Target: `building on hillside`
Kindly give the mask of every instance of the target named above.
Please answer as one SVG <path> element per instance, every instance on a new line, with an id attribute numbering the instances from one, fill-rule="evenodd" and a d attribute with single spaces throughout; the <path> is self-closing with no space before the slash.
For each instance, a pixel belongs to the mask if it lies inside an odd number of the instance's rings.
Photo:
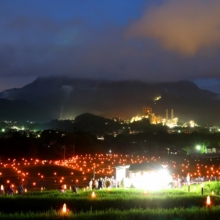
<path id="1" fill-rule="evenodd" d="M 190 128 L 198 127 L 198 123 L 197 125 L 194 120 L 190 120 L 192 121 L 187 122 L 182 125 L 182 127 L 186 128 L 187 127 L 192 127 Z"/>
<path id="2" fill-rule="evenodd" d="M 220 147 L 218 146 L 209 146 L 205 147 L 205 148 L 203 152 L 199 149 L 199 150 L 196 148 L 190 149 L 190 153 L 191 157 L 200 158 L 210 158 L 219 157 L 220 155 Z"/>
<path id="3" fill-rule="evenodd" d="M 151 107 L 145 106 L 143 108 L 143 114 L 142 116 L 138 116 L 132 117 L 132 120 L 131 118 L 130 123 L 132 123 L 136 121 L 141 121 L 143 119 L 149 119 L 150 123 L 153 124 L 161 124 L 162 122 L 162 117 L 160 116 L 156 116 L 153 112 Z"/>

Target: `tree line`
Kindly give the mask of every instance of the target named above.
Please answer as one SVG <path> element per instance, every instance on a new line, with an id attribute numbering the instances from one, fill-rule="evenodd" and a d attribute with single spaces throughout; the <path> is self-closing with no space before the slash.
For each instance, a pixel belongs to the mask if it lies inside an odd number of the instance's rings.
<path id="1" fill-rule="evenodd" d="M 168 133 L 167 131 L 161 130 L 144 131 L 137 134 L 130 134 L 125 130 L 116 136 L 108 134 L 103 135 L 104 140 L 98 140 L 96 135 L 88 132 L 82 131 L 65 132 L 49 129 L 43 131 L 38 135 L 31 133 L 17 131 L 9 132 L 1 136 L 0 141 L 0 156 L 2 159 L 7 158 L 31 157 L 45 159 L 63 159 L 65 153 L 66 158 L 74 156 L 72 155 L 83 154 L 108 153 L 110 149 L 112 153 L 135 154 L 146 154 L 153 153 L 151 154 L 159 153 L 166 154 L 168 149 L 174 149 L 181 154 L 186 155 L 189 148 L 193 148 L 200 144 L 200 145 L 205 144 L 206 146 L 219 147 L 220 143 L 220 137 L 219 133 L 201 133 L 197 132 L 187 133 Z"/>

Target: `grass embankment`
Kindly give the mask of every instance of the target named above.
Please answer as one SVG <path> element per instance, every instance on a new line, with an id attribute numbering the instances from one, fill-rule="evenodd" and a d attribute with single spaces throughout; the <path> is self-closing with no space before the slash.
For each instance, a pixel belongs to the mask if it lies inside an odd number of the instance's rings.
<path id="1" fill-rule="evenodd" d="M 148 192 L 146 195 L 143 190 L 127 189 L 113 189 L 109 191 L 105 189 L 95 191 L 97 197 L 93 198 L 91 196 L 92 191 L 85 191 L 81 190 L 76 194 L 69 191 L 62 194 L 58 191 L 29 192 L 26 194 L 21 196 L 17 195 L 11 196 L 0 196 L 0 211 L 1 209 L 0 219 L 66 219 L 70 218 L 75 219 L 144 219 L 214 219 L 219 219 L 220 211 L 220 197 L 218 196 L 220 191 L 220 182 L 212 182 L 204 184 L 204 195 L 201 195 L 201 185 L 190 186 L 190 193 L 187 188 L 164 190 L 159 192 Z M 67 214 L 62 214 L 60 210 L 65 202 L 69 211 Z M 211 204 L 208 208 L 206 204 L 206 198 L 209 194 L 211 198 Z M 212 190 L 216 194 L 212 196 Z"/>

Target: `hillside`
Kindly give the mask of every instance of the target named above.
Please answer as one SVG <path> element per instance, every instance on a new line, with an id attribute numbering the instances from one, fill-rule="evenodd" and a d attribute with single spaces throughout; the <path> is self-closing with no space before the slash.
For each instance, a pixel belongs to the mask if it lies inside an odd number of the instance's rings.
<path id="1" fill-rule="evenodd" d="M 47 113 L 46 110 L 40 107 L 31 104 L 27 101 L 23 100 L 15 100 L 13 101 L 5 99 L 0 99 L 0 121 L 6 120 L 7 121 L 28 121 L 26 120 L 32 121 L 36 121 L 41 122 L 46 121 L 50 118 L 50 114 Z"/>
<path id="2" fill-rule="evenodd" d="M 0 97 L 11 101 L 24 100 L 32 106 L 37 106 L 49 114 L 48 120 L 59 118 L 67 119 L 68 118 L 72 119 L 81 114 L 87 112 L 97 115 L 110 118 L 115 117 L 120 117 L 126 119 L 142 113 L 143 106 L 150 106 L 155 114 L 164 117 L 166 109 L 170 110 L 174 109 L 174 117 L 178 117 L 181 122 L 193 120 L 201 124 L 220 124 L 220 118 L 218 113 L 220 109 L 220 101 L 217 94 L 201 89 L 192 82 L 188 81 L 157 83 L 149 83 L 138 81 L 112 81 L 98 80 L 82 79 L 62 77 L 41 77 L 20 89 L 13 89 L 4 91 L 0 93 Z M 37 113 L 30 111 L 30 116 Z M 162 97 L 157 101 L 156 97 Z M 8 111 L 8 115 L 13 114 Z"/>

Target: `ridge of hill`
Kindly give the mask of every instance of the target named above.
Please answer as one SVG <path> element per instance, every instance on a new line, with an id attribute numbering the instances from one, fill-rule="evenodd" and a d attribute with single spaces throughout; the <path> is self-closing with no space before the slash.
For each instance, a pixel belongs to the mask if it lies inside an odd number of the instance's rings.
<path id="1" fill-rule="evenodd" d="M 20 100 L 26 101 L 31 106 L 35 106 L 35 108 L 24 108 L 29 112 L 22 117 L 30 121 L 29 117 L 35 118 L 36 114 L 42 117 L 41 121 L 45 119 L 44 114 L 39 110 L 39 114 L 36 113 L 36 109 L 42 109 L 43 112 L 47 112 L 47 121 L 54 119 L 72 119 L 85 112 L 89 112 L 93 114 L 109 118 L 118 117 L 126 119 L 137 115 L 141 115 L 143 106 L 148 106 L 152 108 L 155 115 L 160 115 L 165 119 L 166 109 L 169 109 L 169 118 L 171 109 L 174 109 L 174 117 L 178 117 L 179 121 L 186 122 L 184 121 L 194 120 L 198 123 L 203 124 L 220 124 L 219 112 L 220 108 L 220 102 L 219 95 L 206 90 L 202 90 L 194 83 L 190 81 L 150 83 L 139 81 L 115 81 L 99 80 L 62 77 L 41 77 L 20 89 L 14 89 L 6 90 L 0 93 L 0 98 L 9 100 L 13 102 Z M 21 115 L 15 114 L 15 110 L 12 109 L 3 115 L 9 118 L 19 119 Z M 20 107 L 12 107 L 18 110 L 24 104 L 14 103 Z M 0 108 L 5 108 L 3 104 L 0 103 Z"/>

